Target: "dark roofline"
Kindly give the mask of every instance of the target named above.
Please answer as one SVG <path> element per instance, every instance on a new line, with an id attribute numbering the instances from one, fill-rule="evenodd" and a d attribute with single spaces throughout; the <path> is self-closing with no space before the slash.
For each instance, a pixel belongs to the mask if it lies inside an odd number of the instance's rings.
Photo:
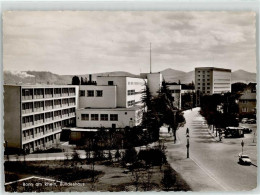
<path id="1" fill-rule="evenodd" d="M 197 67 L 196 66 L 195 71 L 200 69 L 205 70 L 217 70 L 225 72 L 231 72 L 231 69 L 218 68 L 214 67 Z"/>

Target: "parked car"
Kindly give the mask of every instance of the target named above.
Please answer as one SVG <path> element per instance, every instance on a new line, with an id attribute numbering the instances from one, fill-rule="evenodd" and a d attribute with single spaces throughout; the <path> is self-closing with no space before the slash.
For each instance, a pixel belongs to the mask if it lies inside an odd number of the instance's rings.
<path id="1" fill-rule="evenodd" d="M 244 129 L 244 133 L 251 133 L 252 131 L 252 129 L 243 127 Z"/>
<path id="2" fill-rule="evenodd" d="M 256 120 L 254 119 L 249 119 L 247 122 L 247 123 L 252 124 L 256 124 Z"/>
<path id="3" fill-rule="evenodd" d="M 247 123 L 248 119 L 249 118 L 243 118 L 241 121 L 241 123 Z"/>
<path id="4" fill-rule="evenodd" d="M 239 154 L 239 163 L 244 164 L 250 165 L 251 163 L 251 161 L 248 155 L 243 154 Z"/>

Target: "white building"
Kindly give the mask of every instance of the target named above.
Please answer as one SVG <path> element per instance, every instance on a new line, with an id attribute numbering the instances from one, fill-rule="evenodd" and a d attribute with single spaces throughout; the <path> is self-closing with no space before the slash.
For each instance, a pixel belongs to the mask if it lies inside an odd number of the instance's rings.
<path id="1" fill-rule="evenodd" d="M 218 68 L 212 67 L 197 67 L 199 68 L 195 68 L 195 88 L 196 92 L 198 90 L 202 92 L 202 94 L 209 94 L 209 95 L 217 93 L 222 93 L 231 92 L 231 70 L 229 69 Z"/>
<path id="2" fill-rule="evenodd" d="M 62 129 L 64 127 L 75 125 L 75 112 L 78 102 L 78 86 L 68 85 L 64 86 L 60 85 L 56 86 L 52 85 L 39 86 L 33 85 L 24 86 L 12 85 L 4 85 L 4 138 L 7 143 L 8 148 L 24 149 L 32 152 L 37 149 L 42 149 L 50 147 L 55 143 L 59 142 Z"/>
<path id="3" fill-rule="evenodd" d="M 142 115 L 142 93 L 145 88 L 145 79 L 131 77 L 119 76 L 101 76 L 97 78 L 97 85 L 80 85 L 79 94 L 79 108 L 77 111 L 76 126 L 81 128 L 84 127 L 94 127 L 98 128 L 102 127 L 111 128 L 111 127 L 118 128 L 123 128 L 127 126 L 136 126 L 141 123 Z"/>

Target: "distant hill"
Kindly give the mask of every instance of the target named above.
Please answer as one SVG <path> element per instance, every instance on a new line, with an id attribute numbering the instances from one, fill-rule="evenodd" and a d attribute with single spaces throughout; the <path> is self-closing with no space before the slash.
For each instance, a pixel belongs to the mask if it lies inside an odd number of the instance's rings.
<path id="1" fill-rule="evenodd" d="M 74 75 L 60 75 L 49 72 L 41 71 L 26 71 L 17 73 L 13 73 L 8 71 L 4 71 L 4 83 L 7 84 L 53 84 L 62 85 L 71 84 L 72 78 Z M 134 77 L 138 76 L 127 72 L 119 71 L 116 72 L 108 72 L 102 73 L 92 74 L 92 80 L 96 80 L 97 76 L 129 76 Z M 76 75 L 80 77 L 89 79 L 89 74 L 86 74 L 82 75 Z"/>
<path id="2" fill-rule="evenodd" d="M 256 82 L 256 73 L 252 73 L 242 70 L 239 70 L 232 72 L 231 76 L 232 78 L 232 83 L 241 82 L 249 83 L 250 82 Z"/>
<path id="3" fill-rule="evenodd" d="M 71 80 L 74 75 L 60 75 L 49 72 L 39 71 L 26 71 L 17 73 L 13 73 L 8 71 L 4 71 L 4 83 L 7 84 L 55 84 L 59 85 L 64 84 L 71 84 Z M 194 71 L 186 72 L 172 69 L 168 68 L 169 69 L 162 70 L 161 72 L 165 81 L 170 82 L 176 82 L 181 81 L 181 83 L 186 83 L 186 84 L 190 83 L 194 80 L 195 76 L 194 75 Z M 232 83 L 239 82 L 243 82 L 247 83 L 252 82 L 256 82 L 256 73 L 251 73 L 243 70 L 239 70 L 231 73 Z M 120 71 L 113 72 L 109 72 L 92 74 L 92 80 L 96 80 L 97 76 L 124 76 L 137 77 L 140 75 L 135 75 L 128 72 Z M 82 75 L 76 75 L 80 77 L 89 79 L 89 74 L 84 74 Z"/>

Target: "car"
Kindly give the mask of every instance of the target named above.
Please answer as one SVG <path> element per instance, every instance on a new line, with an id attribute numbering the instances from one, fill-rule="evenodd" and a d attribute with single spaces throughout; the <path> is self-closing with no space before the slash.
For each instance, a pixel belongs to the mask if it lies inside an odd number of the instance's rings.
<path id="1" fill-rule="evenodd" d="M 242 154 L 240 154 L 239 157 L 239 163 L 242 164 L 251 165 L 251 161 L 248 155 Z"/>
<path id="2" fill-rule="evenodd" d="M 252 131 L 253 130 L 249 128 L 245 128 L 244 126 L 244 131 L 243 129 L 244 133 L 251 133 Z"/>
<path id="3" fill-rule="evenodd" d="M 243 118 L 241 121 L 241 123 L 247 123 L 248 119 L 249 118 Z"/>
<path id="4" fill-rule="evenodd" d="M 246 122 L 249 124 L 256 124 L 256 120 L 254 119 L 250 119 Z"/>

